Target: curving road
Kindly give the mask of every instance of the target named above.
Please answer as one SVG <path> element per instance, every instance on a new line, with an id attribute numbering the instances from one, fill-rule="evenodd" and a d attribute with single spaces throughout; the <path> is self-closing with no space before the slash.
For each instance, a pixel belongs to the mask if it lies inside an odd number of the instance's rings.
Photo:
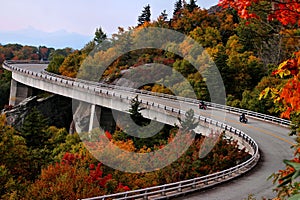
<path id="1" fill-rule="evenodd" d="M 189 199 L 228 200 L 236 200 L 247 199 L 249 194 L 253 194 L 257 199 L 261 199 L 261 197 L 270 198 L 274 197 L 276 195 L 271 191 L 276 187 L 272 184 L 272 180 L 266 180 L 273 173 L 284 167 L 282 160 L 287 159 L 292 157 L 294 151 L 289 147 L 293 144 L 294 139 L 288 136 L 289 129 L 273 124 L 250 118 L 248 124 L 242 124 L 238 122 L 238 116 L 231 113 L 226 113 L 216 110 L 199 110 L 196 104 L 184 103 L 175 103 L 166 99 L 156 97 L 152 98 L 148 96 L 151 100 L 162 104 L 179 108 L 186 110 L 191 107 L 197 113 L 215 119 L 237 128 L 245 132 L 258 143 L 261 153 L 261 159 L 258 165 L 250 172 L 234 180 L 221 185 L 182 197 L 176 199 Z M 39 72 L 46 68 L 48 64 L 36 64 L 32 65 L 26 64 L 15 64 L 15 66 L 35 72 Z"/>
<path id="2" fill-rule="evenodd" d="M 288 159 L 292 157 L 294 151 L 289 147 L 294 143 L 294 139 L 288 135 L 290 129 L 273 124 L 250 118 L 248 124 L 243 124 L 238 121 L 238 116 L 227 112 L 224 122 L 245 132 L 257 142 L 261 152 L 261 159 L 257 166 L 249 173 L 245 174 L 245 175 L 227 183 L 219 185 L 210 189 L 192 194 L 177 199 L 182 199 L 196 200 L 200 199 L 215 200 L 238 200 L 247 199 L 248 195 L 252 194 L 259 199 L 263 197 L 268 198 L 266 199 L 276 197 L 272 190 L 276 187 L 272 183 L 272 179 L 267 180 L 270 175 L 280 169 L 284 169 L 283 159 Z M 211 117 L 221 121 L 218 116 L 217 113 L 222 111 L 217 111 L 215 116 Z M 205 110 L 201 112 L 205 115 Z"/>

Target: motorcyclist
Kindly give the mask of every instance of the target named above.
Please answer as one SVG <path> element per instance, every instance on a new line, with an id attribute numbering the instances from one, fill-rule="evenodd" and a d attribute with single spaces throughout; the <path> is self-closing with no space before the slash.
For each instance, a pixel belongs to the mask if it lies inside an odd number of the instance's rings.
<path id="1" fill-rule="evenodd" d="M 242 113 L 241 118 L 242 119 L 244 120 L 245 118 L 246 120 L 245 113 Z"/>
<path id="2" fill-rule="evenodd" d="M 205 103 L 201 100 L 199 104 L 199 109 L 206 109 L 206 107 Z"/>
<path id="3" fill-rule="evenodd" d="M 245 113 L 242 113 L 240 117 L 240 122 L 248 123 L 246 122 L 248 121 L 245 115 Z"/>

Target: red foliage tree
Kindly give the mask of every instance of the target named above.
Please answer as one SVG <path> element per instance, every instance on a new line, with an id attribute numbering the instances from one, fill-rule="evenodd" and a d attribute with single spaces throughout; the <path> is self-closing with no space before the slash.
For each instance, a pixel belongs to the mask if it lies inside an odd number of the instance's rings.
<path id="1" fill-rule="evenodd" d="M 219 5 L 225 8 L 231 7 L 235 9 L 238 13 L 240 17 L 246 19 L 255 18 L 259 18 L 259 17 L 253 8 L 256 5 L 261 5 L 260 9 L 261 11 L 261 7 L 266 14 L 267 12 L 268 20 L 278 20 L 281 24 L 285 25 L 292 24 L 300 24 L 300 4 L 299 0 L 274 0 L 270 1 L 260 0 L 219 0 Z"/>
<path id="2" fill-rule="evenodd" d="M 36 199 L 77 199 L 96 196 L 104 195 L 104 194 L 121 192 L 129 190 L 129 187 L 122 184 L 115 180 L 111 174 L 104 175 L 102 168 L 102 164 L 98 163 L 96 168 L 94 163 L 89 162 L 93 162 L 91 156 L 87 153 L 83 156 L 78 154 L 66 153 L 63 157 L 60 163 L 53 164 L 48 166 L 47 168 L 43 169 L 39 179 L 38 179 L 29 187 L 28 191 L 25 196 L 25 198 Z"/>

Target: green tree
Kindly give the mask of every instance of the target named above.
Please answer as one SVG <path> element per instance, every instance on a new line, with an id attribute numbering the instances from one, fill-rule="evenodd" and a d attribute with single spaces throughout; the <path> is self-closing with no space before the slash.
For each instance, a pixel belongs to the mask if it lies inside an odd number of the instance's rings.
<path id="1" fill-rule="evenodd" d="M 53 73 L 60 74 L 59 69 L 63 62 L 66 57 L 74 51 L 70 48 L 65 48 L 63 49 L 58 49 L 53 51 L 49 54 L 49 58 L 48 58 L 50 62 L 46 70 Z"/>
<path id="2" fill-rule="evenodd" d="M 66 47 L 68 48 L 61 49 L 57 49 L 53 51 L 49 54 L 49 58 L 47 58 L 51 61 L 54 56 L 59 55 L 64 55 L 62 56 L 66 57 L 75 50 L 71 49 L 73 48 Z"/>
<path id="3" fill-rule="evenodd" d="M 266 74 L 267 70 L 263 66 L 261 60 L 255 56 L 254 56 L 253 52 L 249 51 L 243 51 L 243 45 L 238 41 L 238 36 L 235 35 L 230 37 L 226 45 L 226 53 L 228 57 L 226 61 L 227 68 L 228 72 L 225 72 L 228 76 L 229 79 L 227 84 L 224 84 L 228 86 L 226 89 L 227 94 L 231 94 L 235 96 L 241 100 L 243 91 L 248 90 L 252 90 L 258 83 L 262 77 Z"/>
<path id="4" fill-rule="evenodd" d="M 224 84 L 226 91 L 228 94 L 232 94 L 228 92 L 230 91 L 230 89 L 232 86 L 231 82 L 232 80 L 232 76 L 234 76 L 230 73 L 232 73 L 227 64 L 228 56 L 228 55 L 226 52 L 226 47 L 224 47 L 221 43 L 214 48 L 216 52 L 212 55 L 211 55 L 217 67 L 221 74 Z"/>
<path id="5" fill-rule="evenodd" d="M 28 168 L 30 163 L 27 158 L 29 154 L 28 149 L 26 145 L 25 139 L 17 134 L 17 131 L 13 127 L 6 125 L 6 120 L 5 115 L 0 115 L 0 150 L 1 154 L 0 165 L 0 199 L 9 199 L 10 195 L 14 196 L 15 199 L 19 199 L 18 197 L 24 191 L 21 191 L 23 182 L 28 178 L 29 174 Z"/>
<path id="6" fill-rule="evenodd" d="M 48 140 L 49 144 L 53 150 L 51 150 L 51 155 L 54 161 L 59 161 L 63 156 L 66 152 L 76 153 L 80 152 L 80 149 L 84 146 L 81 141 L 81 139 L 78 134 L 79 133 L 71 134 L 67 134 L 66 130 L 64 129 L 58 129 L 55 127 L 49 127 L 50 130 L 46 130 L 51 132 L 54 133 L 52 137 Z"/>
<path id="7" fill-rule="evenodd" d="M 0 165 L 0 196 L 2 199 L 4 195 L 11 192 L 11 188 L 6 186 L 9 184 L 9 182 L 13 182 L 13 178 L 9 171 L 5 166 L 6 165 Z"/>
<path id="8" fill-rule="evenodd" d="M 201 27 L 197 27 L 192 31 L 190 32 L 190 36 L 198 42 L 205 48 L 210 47 L 214 47 L 218 44 L 222 42 L 221 37 L 221 35 L 217 28 L 207 27 L 204 31 Z"/>
<path id="9" fill-rule="evenodd" d="M 190 0 L 188 4 L 186 4 L 186 7 L 189 12 L 193 12 L 194 10 L 194 9 L 198 8 L 197 4 L 195 3 L 198 1 L 194 0 Z"/>
<path id="10" fill-rule="evenodd" d="M 0 108 L 4 108 L 4 106 L 8 104 L 9 97 L 10 91 L 11 76 L 11 72 L 5 70 L 3 71 L 0 70 L 0 94 L 1 98 L 0 99 Z"/>
<path id="11" fill-rule="evenodd" d="M 150 5 L 148 4 L 149 5 L 145 6 L 141 14 L 138 18 L 138 26 L 142 25 L 146 22 L 150 22 L 151 18 L 151 16 Z"/>
<path id="12" fill-rule="evenodd" d="M 65 58 L 65 56 L 60 54 L 57 54 L 53 56 L 48 66 L 47 67 L 47 71 L 50 72 L 54 73 L 59 74 L 59 68 L 63 62 Z"/>
<path id="13" fill-rule="evenodd" d="M 173 18 L 181 16 L 180 15 L 180 13 L 183 8 L 182 0 L 177 0 L 174 6 L 173 14 Z"/>
<path id="14" fill-rule="evenodd" d="M 129 112 L 132 119 L 137 125 L 142 126 L 149 124 L 149 119 L 144 118 L 141 112 L 139 111 L 146 109 L 140 106 L 141 103 L 138 98 L 138 95 L 136 95 L 131 101 Z"/>
<path id="15" fill-rule="evenodd" d="M 96 29 L 95 34 L 94 40 L 96 43 L 96 45 L 98 45 L 102 43 L 103 41 L 107 39 L 107 35 L 106 34 L 102 29 L 101 27 L 100 27 Z"/>
<path id="16" fill-rule="evenodd" d="M 194 117 L 194 110 L 191 109 L 189 110 L 185 113 L 185 118 L 183 120 L 180 118 L 178 118 L 181 127 L 183 132 L 187 132 L 191 131 L 197 127 L 198 126 L 198 122 L 196 122 L 196 119 Z"/>
<path id="17" fill-rule="evenodd" d="M 30 148 L 39 148 L 43 147 L 48 139 L 49 139 L 49 135 L 46 134 L 46 129 L 48 128 L 47 119 L 35 108 L 33 108 L 30 112 L 25 118 L 23 124 L 21 128 L 21 136 L 25 138 L 27 146 Z"/>
<path id="18" fill-rule="evenodd" d="M 176 70 L 185 77 L 188 77 L 188 75 L 196 72 L 196 70 L 192 65 L 191 63 L 186 60 L 177 60 L 175 63 L 174 61 L 173 68 Z"/>
<path id="19" fill-rule="evenodd" d="M 167 15 L 166 10 L 163 10 L 163 13 L 162 11 L 159 17 L 162 21 L 166 21 L 168 17 L 168 13 Z"/>
<path id="20" fill-rule="evenodd" d="M 169 28 L 167 27 L 169 27 L 168 14 L 167 15 L 166 10 L 163 10 L 157 19 L 156 23 L 155 21 L 154 23 L 155 27 Z"/>
<path id="21" fill-rule="evenodd" d="M 278 86 L 284 83 L 284 81 L 278 78 L 271 76 L 265 76 L 267 77 L 263 77 L 256 87 L 251 91 L 247 90 L 243 92 L 243 97 L 239 107 L 257 112 L 278 116 L 278 113 L 276 113 L 276 106 L 273 101 L 274 100 L 268 99 L 263 99 L 259 100 L 260 93 L 266 88 L 269 87 Z"/>

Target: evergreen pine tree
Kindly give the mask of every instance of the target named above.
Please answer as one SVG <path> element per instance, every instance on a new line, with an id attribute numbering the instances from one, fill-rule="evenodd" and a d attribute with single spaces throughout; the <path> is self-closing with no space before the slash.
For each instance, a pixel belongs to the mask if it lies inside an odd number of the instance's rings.
<path id="1" fill-rule="evenodd" d="M 25 138 L 27 146 L 30 148 L 42 148 L 45 143 L 49 138 L 49 137 L 46 133 L 46 129 L 48 128 L 47 119 L 35 108 L 33 108 L 30 112 L 25 118 L 23 124 L 21 128 L 21 135 Z"/>
<path id="2" fill-rule="evenodd" d="M 185 119 L 183 120 L 180 118 L 178 118 L 179 121 L 182 129 L 184 132 L 188 132 L 194 129 L 198 126 L 198 122 L 196 122 L 196 119 L 194 117 L 194 110 L 191 109 L 189 110 L 185 113 Z"/>
<path id="3" fill-rule="evenodd" d="M 131 100 L 131 108 L 129 110 L 130 115 L 132 119 L 137 125 L 141 126 L 145 125 L 149 123 L 149 119 L 144 118 L 140 111 L 146 108 L 140 107 L 140 105 L 141 103 L 138 98 L 138 94 L 136 97 Z"/>
<path id="4" fill-rule="evenodd" d="M 199 7 L 197 6 L 196 2 L 198 1 L 194 0 L 190 0 L 190 1 L 187 5 L 186 3 L 186 8 L 187 8 L 189 12 L 193 12 L 194 9 Z"/>
<path id="5" fill-rule="evenodd" d="M 148 4 L 149 5 L 145 6 L 143 10 L 141 15 L 138 17 L 138 26 L 139 26 L 145 23 L 146 22 L 150 22 L 151 13 L 150 9 L 150 5 Z"/>
<path id="6" fill-rule="evenodd" d="M 98 45 L 103 42 L 103 41 L 107 39 L 107 36 L 104 32 L 101 27 L 100 27 L 96 29 L 95 34 L 94 40 L 96 43 Z"/>
<path id="7" fill-rule="evenodd" d="M 173 13 L 173 17 L 177 16 L 177 14 L 178 16 L 183 7 L 182 2 L 182 0 L 178 0 L 175 4 L 174 10 Z"/>
<path id="8" fill-rule="evenodd" d="M 166 10 L 163 10 L 163 13 L 162 11 L 159 17 L 159 19 L 163 20 L 161 21 L 166 21 L 167 20 L 168 14 L 167 15 Z"/>

